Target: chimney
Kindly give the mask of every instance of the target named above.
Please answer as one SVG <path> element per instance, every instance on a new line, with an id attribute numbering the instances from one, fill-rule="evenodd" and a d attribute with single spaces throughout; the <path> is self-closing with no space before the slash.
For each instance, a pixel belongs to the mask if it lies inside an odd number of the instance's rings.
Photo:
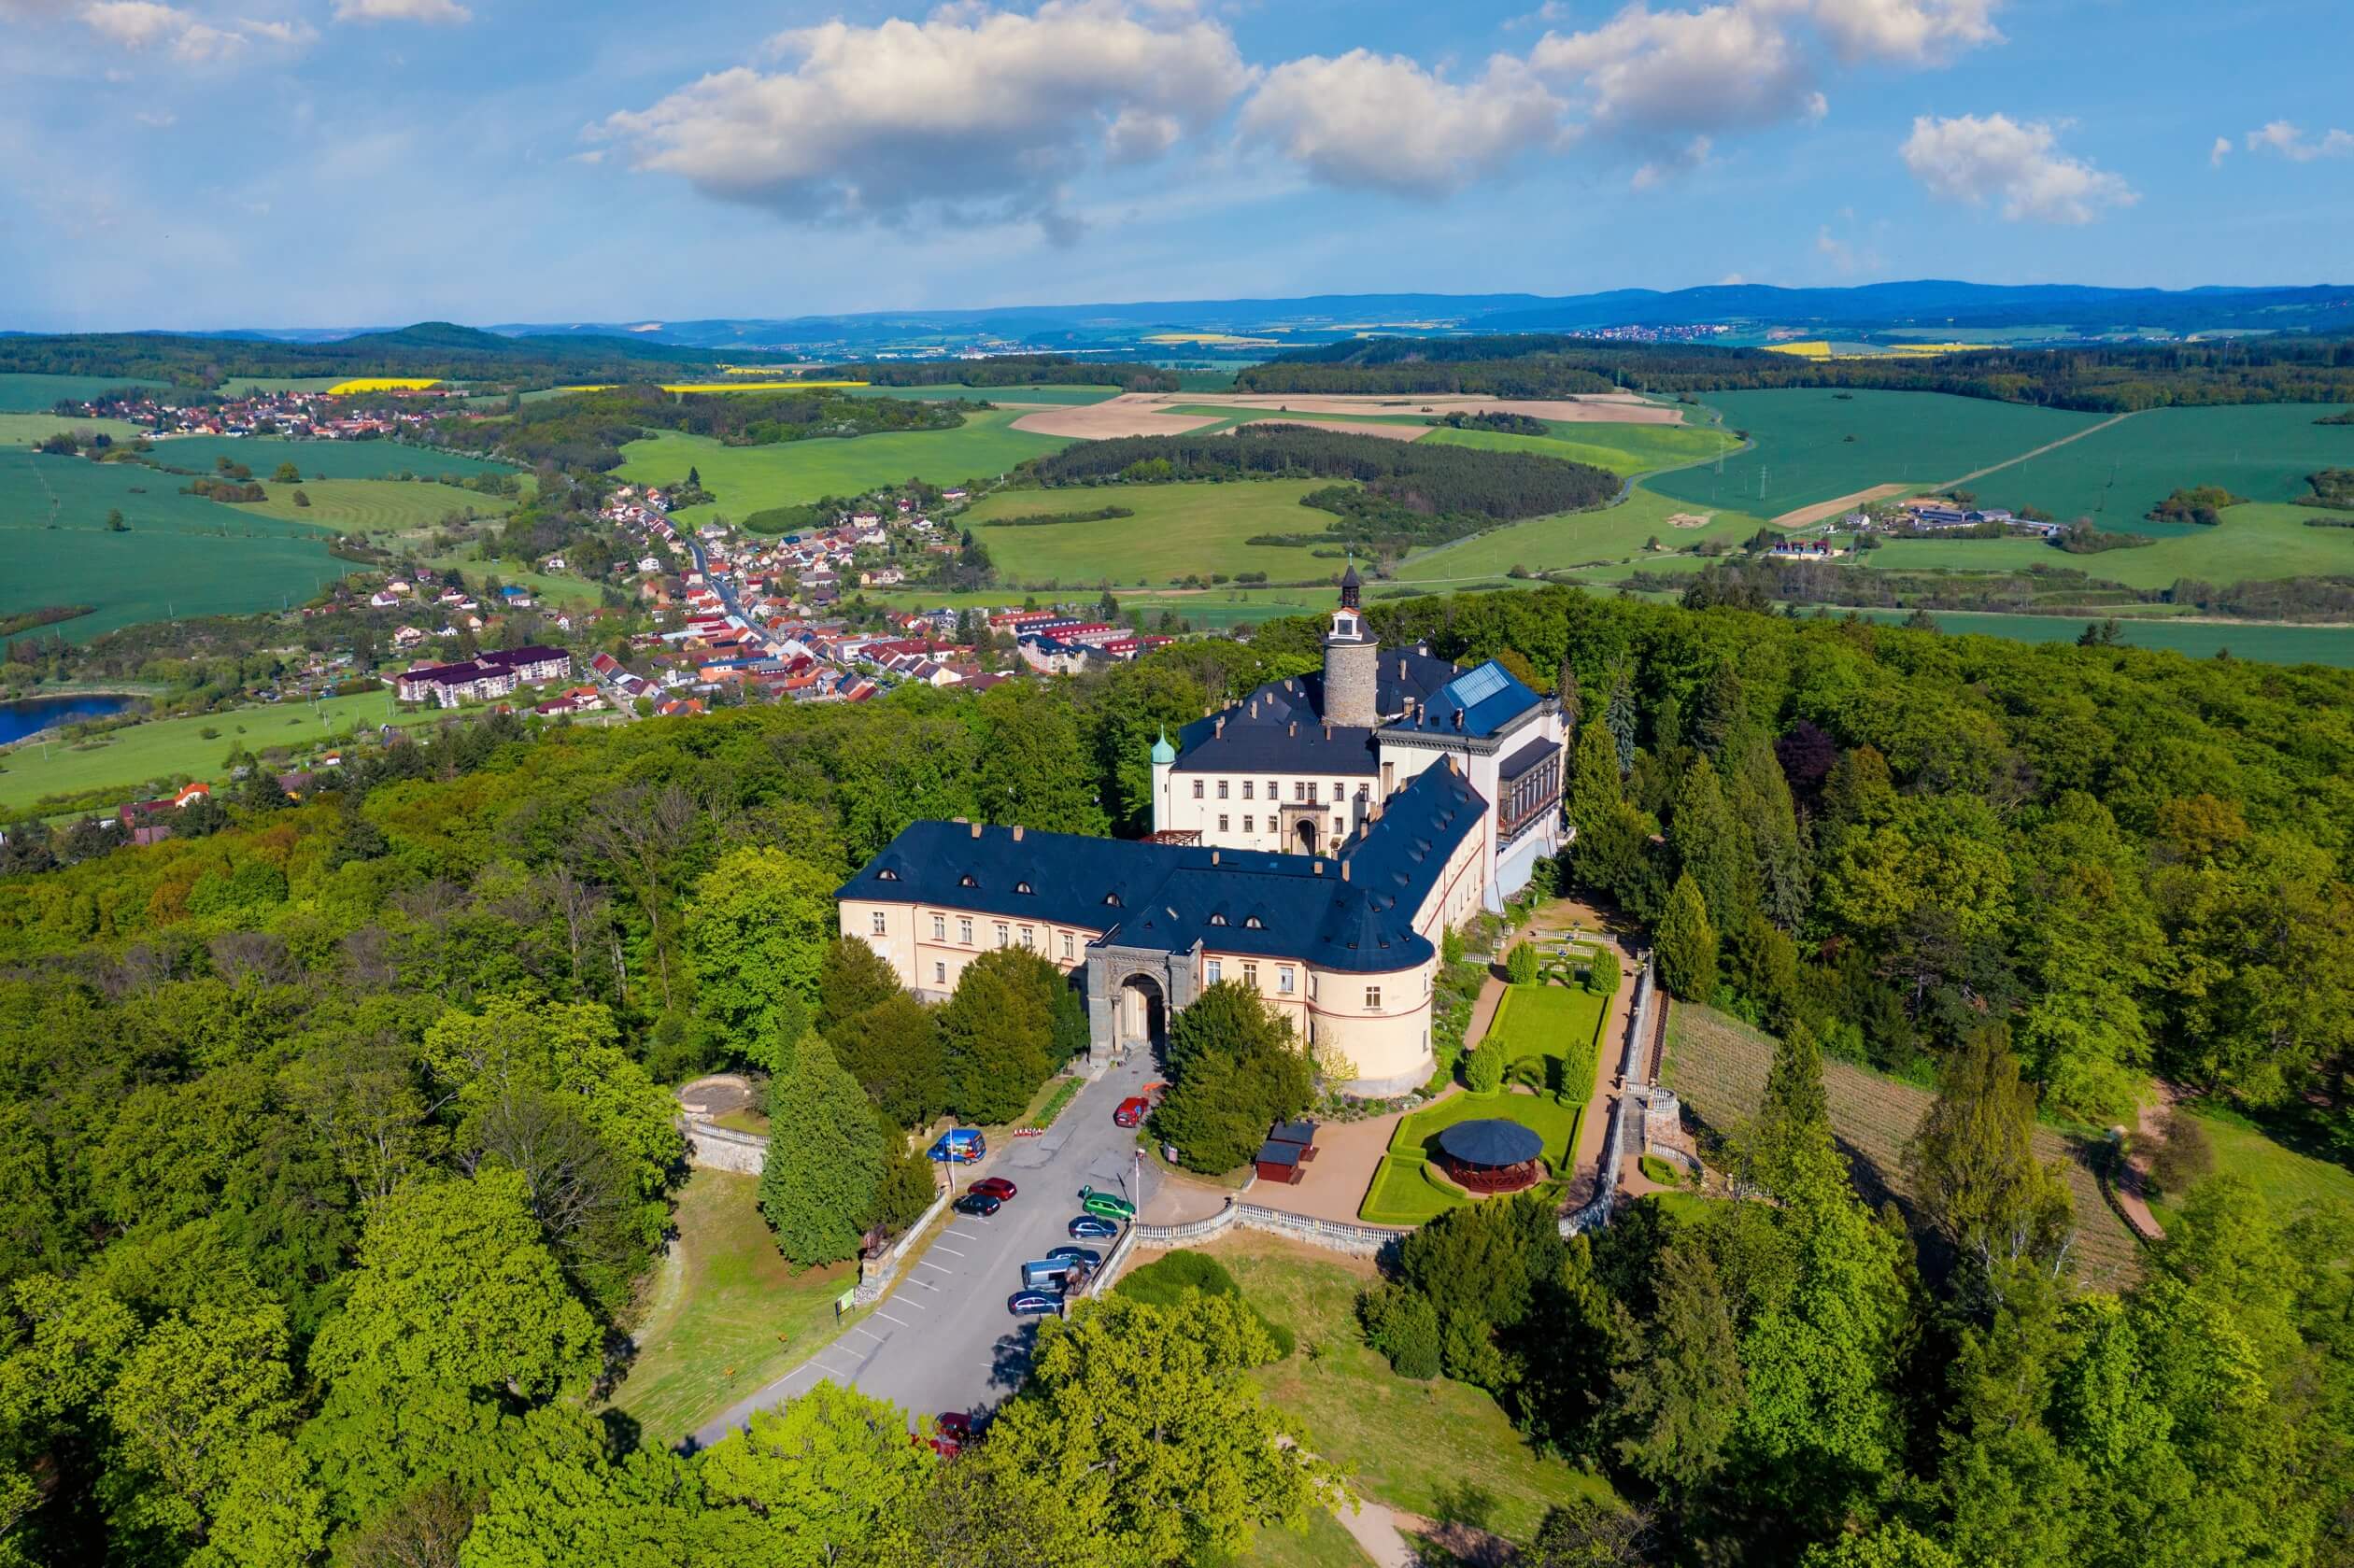
<path id="1" fill-rule="evenodd" d="M 976 841 L 982 836 L 983 828 L 981 824 L 975 822 L 971 824 L 971 837 Z"/>
<path id="2" fill-rule="evenodd" d="M 1324 724 L 1324 739 L 1328 742 L 1332 739 L 1332 726 L 1328 721 Z"/>
<path id="3" fill-rule="evenodd" d="M 1013 826 L 1012 834 L 1013 841 L 1017 843 L 1023 841 L 1024 827 L 1019 824 Z"/>
<path id="4" fill-rule="evenodd" d="M 1398 675 L 1401 680 L 1407 676 L 1407 659 L 1402 653 L 1398 660 Z"/>
<path id="5" fill-rule="evenodd" d="M 1313 875 L 1320 877 L 1324 874 L 1324 862 L 1320 857 L 1313 860 Z"/>
<path id="6" fill-rule="evenodd" d="M 1292 737 L 1296 737 L 1297 733 L 1297 720 L 1292 720 L 1287 726 L 1287 736 Z"/>
<path id="7" fill-rule="evenodd" d="M 1213 848 L 1212 855 L 1212 864 L 1213 867 L 1219 864 L 1220 858 L 1220 855 L 1219 851 Z"/>
<path id="8" fill-rule="evenodd" d="M 1344 859 L 1340 864 L 1341 879 L 1344 883 L 1351 880 L 1351 864 Z"/>
<path id="9" fill-rule="evenodd" d="M 1213 738 L 1222 737 L 1224 719 L 1224 715 L 1220 714 L 1213 722 Z"/>
<path id="10" fill-rule="evenodd" d="M 961 815 L 952 818 L 953 822 L 958 825 L 969 825 L 970 819 Z"/>

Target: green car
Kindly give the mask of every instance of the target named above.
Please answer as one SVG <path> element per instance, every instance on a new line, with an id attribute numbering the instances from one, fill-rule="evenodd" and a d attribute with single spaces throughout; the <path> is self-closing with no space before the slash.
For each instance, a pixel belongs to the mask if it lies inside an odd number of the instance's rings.
<path id="1" fill-rule="evenodd" d="M 1134 1220 L 1137 1207 L 1127 1199 L 1106 1193 L 1099 1193 L 1088 1187 L 1082 1187 L 1079 1195 L 1082 1207 L 1085 1212 L 1104 1219 L 1126 1222 Z"/>

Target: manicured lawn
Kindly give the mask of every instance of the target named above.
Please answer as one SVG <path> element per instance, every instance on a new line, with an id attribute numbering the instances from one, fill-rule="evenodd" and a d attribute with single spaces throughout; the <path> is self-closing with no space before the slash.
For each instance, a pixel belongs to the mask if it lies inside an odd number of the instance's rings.
<path id="1" fill-rule="evenodd" d="M 1653 479 L 1632 487 L 1625 501 L 1609 508 L 1524 520 L 1411 557 L 1396 572 L 1399 582 L 1439 586 L 1482 578 L 1500 578 L 1516 564 L 1533 572 L 1653 558 L 1645 550 L 1646 542 L 1656 536 L 1664 552 L 1684 551 L 1708 539 L 1735 544 L 1752 535 L 1764 523 L 1753 512 L 1689 503 L 1657 492 Z M 1677 515 L 1709 516 L 1709 524 L 1696 528 L 1672 526 L 1667 519 Z"/>
<path id="2" fill-rule="evenodd" d="M 1439 426 L 1424 438 L 1427 442 L 1496 451 L 1520 451 L 1591 464 L 1628 476 L 1705 460 L 1737 448 L 1739 442 L 1719 427 L 1643 423 L 1579 423 L 1548 421 L 1549 432 L 1545 437 Z"/>
<path id="3" fill-rule="evenodd" d="M 2354 1173 L 2344 1165 L 2308 1155 L 2273 1138 L 2246 1119 L 2219 1108 L 2192 1108 L 2214 1151 L 2216 1173 L 2242 1177 L 2262 1191 L 2283 1223 L 2311 1206 L 2331 1203 L 2354 1207 Z M 2172 1194 L 2151 1205 L 2162 1223 L 2170 1226 L 2181 1194 Z"/>
<path id="4" fill-rule="evenodd" d="M 1361 1208 L 1358 1218 L 1373 1224 L 1418 1226 L 1446 1210 L 1469 1201 L 1462 1194 L 1439 1186 L 1426 1173 L 1427 1163 L 1419 1151 L 1384 1155 Z"/>
<path id="5" fill-rule="evenodd" d="M 1939 486 L 2100 423 L 2106 417 L 1932 393 L 1806 388 L 1711 393 L 1707 403 L 1722 413 L 1725 430 L 1749 431 L 1753 445 L 1721 461 L 1655 476 L 1650 487 L 1693 506 L 1740 509 L 1767 516 L 1888 484 Z M 1991 479 L 1978 487 L 1985 500 L 2000 502 Z"/>
<path id="6" fill-rule="evenodd" d="M 838 1333 L 833 1303 L 858 1278 L 855 1263 L 797 1272 L 780 1254 L 757 1206 L 758 1178 L 699 1168 L 677 1196 L 674 1256 L 665 1262 L 635 1338 L 639 1352 L 611 1403 L 639 1421 L 645 1443 L 666 1445 L 794 1365 Z"/>
<path id="7" fill-rule="evenodd" d="M 1494 1497 L 1493 1529 L 1525 1539 L 1552 1504 L 1580 1493 L 1609 1496 L 1608 1483 L 1558 1459 L 1539 1457 L 1528 1448 L 1491 1396 L 1477 1388 L 1441 1378 L 1424 1383 L 1399 1377 L 1363 1340 L 1354 1317 L 1354 1297 L 1370 1280 L 1369 1271 L 1324 1253 L 1268 1236 L 1232 1232 L 1207 1249 L 1232 1271 L 1253 1306 L 1294 1333 L 1299 1349 L 1289 1358 L 1257 1374 L 1271 1402 L 1303 1422 L 1314 1451 L 1351 1471 L 1362 1494 L 1428 1518 L 1442 1513 L 1442 1499 L 1472 1484 Z"/>
<path id="8" fill-rule="evenodd" d="M 1260 533 L 1316 533 L 1335 519 L 1331 514 L 1299 505 L 1301 496 L 1326 484 L 1311 479 L 1005 490 L 978 501 L 958 517 L 988 550 L 1003 580 L 1021 583 L 1134 586 L 1140 583 L 1164 584 L 1192 573 L 1265 572 L 1279 582 L 1330 574 L 1339 569 L 1304 547 L 1248 544 L 1246 540 Z M 1082 515 L 1113 504 L 1135 513 L 1128 517 L 1028 527 L 991 527 L 993 520 L 1030 516 Z"/>
<path id="9" fill-rule="evenodd" d="M 1422 1168 L 1438 1151 L 1437 1137 L 1443 1129 L 1468 1120 L 1500 1117 L 1532 1129 L 1544 1140 L 1543 1158 L 1556 1174 L 1566 1171 L 1574 1151 L 1585 1104 L 1563 1105 L 1552 1094 L 1537 1095 L 1506 1091 L 1489 1096 L 1461 1092 L 1401 1119 L 1359 1212 L 1359 1219 L 1375 1224 L 1418 1225 L 1444 1209 L 1471 1200 L 1442 1187 L 1425 1175 Z"/>
<path id="10" fill-rule="evenodd" d="M 2184 577 L 2217 583 L 2354 572 L 2354 527 L 2307 527 L 2307 521 L 2332 515 L 2298 504 L 2257 503 L 2225 509 L 2219 526 L 2171 533 L 2144 547 L 2110 550 L 2092 556 L 2070 555 L 2038 540 L 1894 540 L 1861 558 L 1871 568 L 1892 570 L 2008 571 L 2036 566 L 2082 570 L 2094 577 L 2138 587 L 2164 587 Z M 2121 532 L 2157 527 L 2136 524 L 2136 515 L 2104 518 L 2104 526 Z M 2354 466 L 2354 440 L 2347 440 L 2343 466 Z"/>
<path id="11" fill-rule="evenodd" d="M 1261 1529 L 1243 1557 L 1226 1560 L 1225 1568 L 1369 1568 L 1370 1561 L 1333 1515 L 1319 1511 L 1312 1513 L 1305 1534 L 1280 1529 Z"/>
<path id="12" fill-rule="evenodd" d="M 1020 411 L 996 410 L 967 415 L 964 426 L 945 431 L 888 432 L 848 439 L 815 439 L 757 446 L 730 446 L 709 438 L 664 431 L 627 445 L 618 477 L 631 482 L 675 483 L 693 466 L 716 500 L 712 506 L 682 508 L 673 516 L 685 523 L 701 523 L 716 512 L 738 519 L 765 508 L 804 503 L 827 495 L 846 496 L 915 477 L 947 487 L 1000 476 L 1021 461 L 1065 447 L 1070 440 L 1011 430 Z"/>
<path id="13" fill-rule="evenodd" d="M 431 529 L 453 513 L 483 516 L 503 516 L 515 508 L 517 501 L 438 483 L 376 479 L 306 479 L 298 486 L 268 482 L 264 475 L 265 501 L 236 505 L 236 512 L 340 532 L 361 531 L 370 533 Z M 296 505 L 292 498 L 298 488 L 311 501 L 309 507 Z"/>
<path id="14" fill-rule="evenodd" d="M 1578 1099 L 1591 1095 L 1595 1079 L 1597 1036 L 1607 1013 L 1607 998 L 1549 981 L 1509 987 L 1480 1049 L 1502 1048 L 1509 1065 L 1533 1055 L 1557 1060 L 1561 1066 L 1549 1081 L 1549 1087 Z"/>
<path id="15" fill-rule="evenodd" d="M 161 719 L 116 729 L 79 743 L 21 746 L 0 755 L 0 819 L 27 810 L 39 798 L 118 786 L 128 799 L 144 784 L 185 778 L 218 782 L 226 772 L 223 763 L 233 744 L 257 752 L 271 746 L 306 746 L 364 725 L 429 723 L 447 715 L 436 710 L 403 714 L 393 713 L 390 691 L 327 699 L 316 707 L 305 701 L 241 709 L 223 713 Z"/>

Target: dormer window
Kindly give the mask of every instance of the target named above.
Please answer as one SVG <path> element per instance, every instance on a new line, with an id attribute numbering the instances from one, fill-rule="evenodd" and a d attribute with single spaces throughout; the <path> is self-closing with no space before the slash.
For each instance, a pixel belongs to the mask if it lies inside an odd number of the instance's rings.
<path id="1" fill-rule="evenodd" d="M 898 871 L 886 868 L 878 871 L 877 880 L 885 882 L 897 882 L 900 880 Z"/>
<path id="2" fill-rule="evenodd" d="M 1222 913 L 1212 913 L 1209 918 L 1209 925 L 1215 926 L 1226 926 L 1228 923 L 1227 918 Z"/>
<path id="3" fill-rule="evenodd" d="M 1112 907 L 1118 907 L 1121 901 L 1119 895 L 1115 892 L 1106 894 L 1102 901 L 1104 905 Z"/>
<path id="4" fill-rule="evenodd" d="M 1025 881 L 1016 883 L 1015 892 L 1020 895 L 1029 895 L 1034 892 L 1031 884 Z"/>
<path id="5" fill-rule="evenodd" d="M 1247 929 L 1258 930 L 1264 928 L 1264 923 L 1257 915 L 1246 916 L 1245 925 Z"/>
<path id="6" fill-rule="evenodd" d="M 960 878 L 959 886 L 967 888 L 978 888 L 977 879 L 971 874 L 967 873 Z"/>

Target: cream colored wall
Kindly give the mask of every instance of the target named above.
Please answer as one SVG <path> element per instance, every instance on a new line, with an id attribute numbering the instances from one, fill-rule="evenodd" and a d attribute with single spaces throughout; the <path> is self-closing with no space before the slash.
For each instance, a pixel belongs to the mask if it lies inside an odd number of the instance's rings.
<path id="1" fill-rule="evenodd" d="M 1283 809 L 1293 804 L 1300 784 L 1317 784 L 1319 814 L 1327 853 L 1334 836 L 1333 820 L 1340 820 L 1339 835 L 1345 837 L 1369 813 L 1376 782 L 1363 775 L 1293 774 L 1187 774 L 1170 770 L 1156 799 L 1155 828 L 1197 831 L 1207 846 L 1278 851 L 1289 849 L 1283 840 Z M 1365 785 L 1368 797 L 1362 805 L 1354 798 L 1358 784 Z M 1196 781 L 1203 784 L 1203 798 L 1196 800 L 1191 791 Z M 1222 781 L 1227 786 L 1227 798 L 1219 799 L 1216 792 Z M 1252 784 L 1252 798 L 1241 796 L 1245 781 Z M 1274 799 L 1267 795 L 1270 778 L 1277 787 Z M 1337 786 L 1342 794 L 1337 806 L 1332 793 Z M 1222 813 L 1228 820 L 1225 829 L 1217 826 Z M 1247 815 L 1253 825 L 1246 830 L 1242 825 Z"/>
<path id="2" fill-rule="evenodd" d="M 1430 1039 L 1436 959 L 1407 969 L 1375 974 L 1312 970 L 1310 1014 L 1313 1047 L 1321 1053 L 1338 1053 L 1353 1064 L 1356 1080 L 1387 1082 L 1426 1079 L 1435 1063 Z M 1377 1010 L 1365 1005 L 1368 986 L 1381 987 L 1381 1005 Z"/>
<path id="3" fill-rule="evenodd" d="M 903 986 L 930 995 L 953 991 L 966 965 L 984 953 L 1002 945 L 1019 947 L 1025 925 L 1030 928 L 1033 948 L 1067 973 L 1085 962 L 1087 945 L 1100 935 L 1100 930 L 928 904 L 893 904 L 846 898 L 839 904 L 841 934 L 863 939 L 894 968 Z M 960 937 L 960 920 L 972 922 L 972 941 L 965 943 Z M 882 912 L 886 929 L 878 936 L 873 927 L 873 915 Z M 932 936 L 934 915 L 943 923 L 944 938 Z M 1001 922 L 1007 926 L 1006 939 L 1000 944 L 995 928 Z M 1070 939 L 1070 956 L 1064 951 L 1066 935 Z"/>

